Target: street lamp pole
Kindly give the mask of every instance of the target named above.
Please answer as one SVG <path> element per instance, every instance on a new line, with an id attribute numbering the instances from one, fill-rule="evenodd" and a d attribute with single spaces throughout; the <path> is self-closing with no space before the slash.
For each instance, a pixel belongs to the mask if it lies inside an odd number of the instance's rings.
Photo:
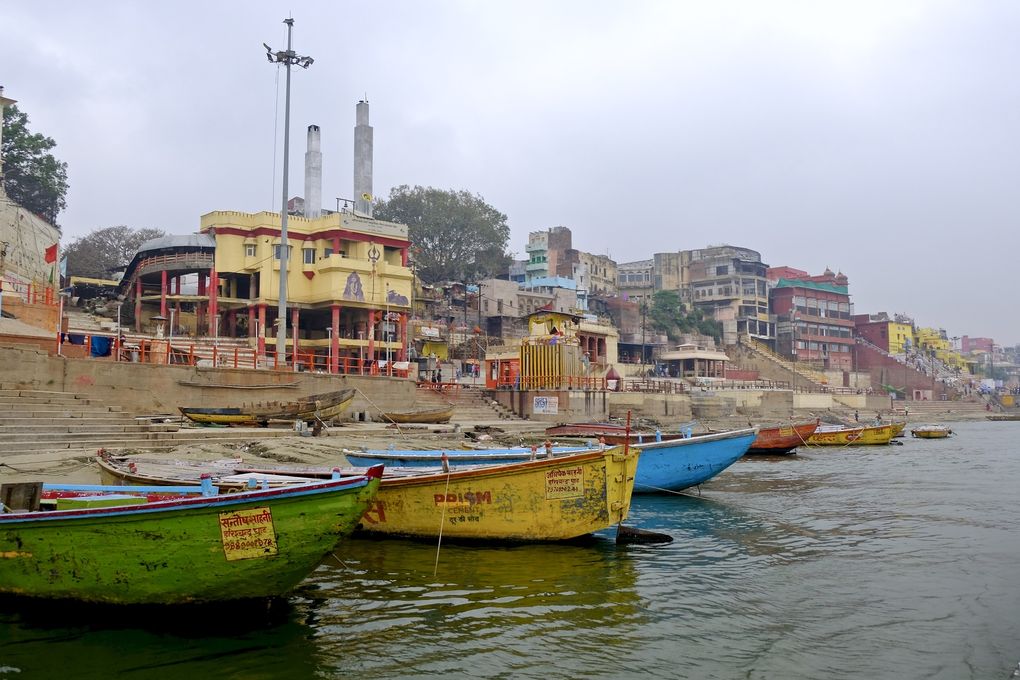
<path id="1" fill-rule="evenodd" d="M 291 17 L 283 21 L 287 26 L 287 50 L 275 52 L 264 43 L 269 63 L 283 63 L 286 68 L 285 109 L 281 220 L 278 320 L 276 346 L 277 364 L 281 355 L 286 361 L 287 273 L 289 250 L 287 240 L 288 211 L 289 147 L 291 75 L 291 66 L 296 65 L 306 69 L 314 62 L 311 57 L 297 55 L 292 48 L 292 32 L 294 21 Z"/>
<path id="2" fill-rule="evenodd" d="M 8 241 L 2 241 L 0 244 L 0 315 L 2 315 L 3 282 L 3 278 L 5 274 L 5 262 L 9 246 L 10 245 Z"/>

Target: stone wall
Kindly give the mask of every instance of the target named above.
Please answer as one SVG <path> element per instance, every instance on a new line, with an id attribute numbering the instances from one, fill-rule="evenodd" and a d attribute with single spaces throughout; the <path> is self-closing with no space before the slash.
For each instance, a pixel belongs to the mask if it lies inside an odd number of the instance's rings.
<path id="1" fill-rule="evenodd" d="M 176 413 L 179 406 L 204 407 L 232 407 L 258 401 L 290 400 L 303 396 L 352 387 L 358 390 L 353 404 L 347 413 L 353 417 L 360 413 L 378 414 L 379 410 L 399 410 L 414 402 L 416 389 L 414 381 L 378 376 L 343 376 L 306 373 L 170 366 L 48 356 L 44 350 L 24 345 L 0 344 L 0 383 L 1 387 L 87 393 L 135 414 Z"/>
<path id="2" fill-rule="evenodd" d="M 492 393 L 494 399 L 520 417 L 540 422 L 557 423 L 581 421 L 598 421 L 605 420 L 609 414 L 607 408 L 609 395 L 614 394 L 601 391 L 560 390 L 544 390 L 522 391 L 498 390 Z M 552 398 L 556 399 L 556 413 L 535 413 L 536 397 L 548 399 Z"/>
<path id="3" fill-rule="evenodd" d="M 692 413 L 690 396 L 686 394 L 659 394 L 635 392 L 611 392 L 609 396 L 609 413 L 611 417 L 625 419 L 629 410 L 633 418 L 641 417 L 663 422 L 687 421 L 691 419 Z"/>
<path id="4" fill-rule="evenodd" d="M 23 323 L 52 333 L 56 335 L 58 309 L 57 304 L 31 303 L 13 294 L 6 294 L 3 300 L 3 310 Z"/>

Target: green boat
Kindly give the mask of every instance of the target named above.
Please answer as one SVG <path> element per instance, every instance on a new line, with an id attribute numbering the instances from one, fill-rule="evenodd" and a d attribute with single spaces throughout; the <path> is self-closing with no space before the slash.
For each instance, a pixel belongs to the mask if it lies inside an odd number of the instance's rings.
<path id="1" fill-rule="evenodd" d="M 126 494 L 120 489 L 82 494 L 59 501 L 55 510 L 0 512 L 0 594 L 110 604 L 197 604 L 283 596 L 310 574 L 343 537 L 351 533 L 376 493 L 382 473 L 381 465 L 362 476 L 226 495 L 185 497 L 151 502 L 143 495 Z"/>

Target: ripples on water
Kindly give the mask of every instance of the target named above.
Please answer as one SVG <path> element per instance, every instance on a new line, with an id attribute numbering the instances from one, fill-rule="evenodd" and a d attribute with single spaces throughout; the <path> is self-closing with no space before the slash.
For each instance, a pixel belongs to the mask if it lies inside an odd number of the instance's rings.
<path id="1" fill-rule="evenodd" d="M 24 609 L 0 608 L 0 676 L 45 677 L 74 668 L 78 677 L 184 675 L 235 678 L 469 676 L 479 677 L 846 678 L 1008 678 L 1020 655 L 1020 514 L 1015 503 L 1020 457 L 1012 438 L 1020 431 L 1014 422 L 958 425 L 955 440 L 904 440 L 904 446 L 813 450 L 790 457 L 746 458 L 702 489 L 702 496 L 636 496 L 628 524 L 674 535 L 672 545 L 616 547 L 606 535 L 587 545 L 492 547 L 443 545 L 436 565 L 436 545 L 406 541 L 352 540 L 314 574 L 291 600 L 281 623 L 228 615 L 195 622 L 107 621 L 100 625 L 60 626 L 59 618 L 26 616 Z"/>

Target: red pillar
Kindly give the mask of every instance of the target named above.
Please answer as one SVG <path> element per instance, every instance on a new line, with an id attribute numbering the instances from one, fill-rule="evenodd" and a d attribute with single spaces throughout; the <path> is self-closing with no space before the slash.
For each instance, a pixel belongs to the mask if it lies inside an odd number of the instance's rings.
<path id="1" fill-rule="evenodd" d="M 408 266 L 408 248 L 404 247 L 406 248 L 401 249 L 401 259 L 403 268 Z"/>
<path id="2" fill-rule="evenodd" d="M 376 310 L 368 310 L 368 317 L 367 333 L 368 337 L 368 361 L 374 364 L 375 358 L 375 334 L 376 314 Z"/>
<path id="3" fill-rule="evenodd" d="M 135 332 L 137 333 L 141 331 L 141 313 L 142 303 L 141 299 L 142 295 L 142 282 L 140 278 L 136 278 L 135 283 Z"/>
<path id="4" fill-rule="evenodd" d="M 178 276 L 174 278 L 174 295 L 181 295 L 181 282 L 182 276 Z"/>
<path id="5" fill-rule="evenodd" d="M 407 337 L 407 315 L 405 312 L 401 312 L 399 318 L 399 331 L 401 347 L 399 354 L 399 361 L 407 361 L 407 352 L 408 348 Z"/>
<path id="6" fill-rule="evenodd" d="M 258 305 L 258 322 L 257 353 L 264 356 L 265 352 L 266 309 L 267 305 L 264 303 Z"/>
<path id="7" fill-rule="evenodd" d="M 168 284 L 168 274 L 166 270 L 161 272 L 161 283 L 160 292 L 161 296 L 160 307 L 160 315 L 167 318 L 167 300 L 166 300 Z"/>
<path id="8" fill-rule="evenodd" d="M 299 335 L 299 309 L 295 307 L 291 309 L 292 342 L 292 361 L 296 371 L 297 366 L 299 347 L 298 337 Z"/>
<path id="9" fill-rule="evenodd" d="M 339 326 L 341 305 L 332 305 L 331 308 L 332 317 L 331 322 L 331 329 L 330 350 L 331 358 L 329 370 L 330 373 L 336 373 L 339 365 L 339 336 L 340 330 Z"/>
<path id="10" fill-rule="evenodd" d="M 216 327 L 216 322 L 218 311 L 217 307 L 218 279 L 216 270 L 212 269 L 210 273 L 209 288 L 209 334 L 212 335 L 218 334 L 218 330 Z"/>
<path id="11" fill-rule="evenodd" d="M 200 335 L 200 329 L 205 328 L 207 315 L 208 303 L 200 301 L 196 303 L 196 336 Z M 198 296 L 202 297 L 206 295 L 206 273 L 198 273 Z"/>
<path id="12" fill-rule="evenodd" d="M 236 325 L 237 317 L 236 310 L 230 310 L 228 313 L 228 329 L 229 337 L 236 337 Z"/>
<path id="13" fill-rule="evenodd" d="M 256 324 L 255 307 L 250 305 L 249 305 L 247 310 L 248 316 L 248 337 L 251 338 L 256 336 Z"/>

